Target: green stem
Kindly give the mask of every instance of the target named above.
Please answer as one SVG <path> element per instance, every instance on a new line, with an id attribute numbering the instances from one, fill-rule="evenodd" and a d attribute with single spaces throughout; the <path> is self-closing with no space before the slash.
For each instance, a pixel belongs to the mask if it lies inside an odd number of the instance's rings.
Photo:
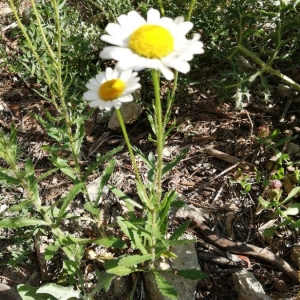
<path id="1" fill-rule="evenodd" d="M 164 16 L 165 12 L 163 5 L 162 0 L 158 0 L 158 2 L 160 9 L 161 15 Z"/>
<path id="2" fill-rule="evenodd" d="M 242 51 L 243 53 L 249 57 L 258 64 L 261 68 L 261 72 L 266 72 L 276 76 L 280 78 L 288 84 L 294 89 L 298 91 L 300 91 L 300 85 L 287 76 L 278 71 L 277 71 L 267 64 L 265 63 L 259 58 L 251 51 L 246 48 L 240 44 L 238 45 L 238 49 Z"/>
<path id="3" fill-rule="evenodd" d="M 34 14 L 36 18 L 37 24 L 39 28 L 40 33 L 42 37 L 44 45 L 45 45 L 48 51 L 48 53 L 54 62 L 56 61 L 56 57 L 50 46 L 44 33 L 43 26 L 42 26 L 40 18 L 38 12 L 36 8 L 36 5 L 34 0 L 31 0 L 31 3 Z"/>
<path id="4" fill-rule="evenodd" d="M 39 65 L 43 73 L 44 77 L 45 80 L 48 86 L 50 86 L 52 82 L 52 81 L 49 74 L 46 69 L 43 62 L 32 43 L 30 38 L 27 33 L 26 30 L 19 17 L 18 14 L 17 10 L 12 0 L 9 0 L 9 4 L 12 9 L 18 25 L 23 35 L 27 42 L 30 49 Z M 58 106 L 55 100 L 55 99 L 54 95 L 51 95 L 51 101 L 52 103 L 58 111 Z"/>
<path id="5" fill-rule="evenodd" d="M 120 124 L 125 141 L 128 149 L 135 173 L 140 186 L 144 186 L 143 185 L 138 168 L 136 162 L 132 148 L 130 141 L 128 137 L 127 131 L 124 123 L 122 115 L 119 109 L 116 109 L 117 116 Z M 146 193 L 145 194 L 146 196 Z"/>
<path id="6" fill-rule="evenodd" d="M 164 131 L 162 119 L 162 111 L 161 107 L 160 90 L 160 84 L 158 72 L 157 70 L 153 70 L 152 72 L 152 76 L 154 88 L 155 102 L 156 125 L 157 147 L 157 168 L 156 172 L 157 172 L 156 176 L 157 204 L 159 204 L 161 200 L 162 190 L 162 175 L 163 163 L 162 159 Z"/>
<path id="7" fill-rule="evenodd" d="M 189 9 L 187 15 L 185 19 L 186 21 L 190 21 L 191 20 L 192 12 L 196 3 L 196 0 L 191 0 L 189 7 Z"/>

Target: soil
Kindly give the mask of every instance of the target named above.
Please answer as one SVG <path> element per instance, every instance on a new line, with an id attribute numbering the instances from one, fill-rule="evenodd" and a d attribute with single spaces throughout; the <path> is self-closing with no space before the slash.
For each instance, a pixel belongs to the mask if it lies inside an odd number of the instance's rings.
<path id="1" fill-rule="evenodd" d="M 193 68 L 190 74 L 192 85 L 184 85 L 184 80 L 180 81 L 175 104 L 172 113 L 177 125 L 168 137 L 164 152 L 166 162 L 172 160 L 184 149 L 189 148 L 189 152 L 163 181 L 164 192 L 175 188 L 187 204 L 207 209 L 209 220 L 206 225 L 218 236 L 234 242 L 250 243 L 261 248 L 266 248 L 283 259 L 298 271 L 300 267 L 297 249 L 300 245 L 298 230 L 285 226 L 277 230 L 272 238 L 267 238 L 262 233 L 263 229 L 279 223 L 281 219 L 271 210 L 266 210 L 256 213 L 259 205 L 258 198 L 264 191 L 263 184 L 255 184 L 256 168 L 266 180 L 270 174 L 269 162 L 274 153 L 259 144 L 256 138 L 262 128 L 266 128 L 271 132 L 277 128 L 281 132 L 277 139 L 289 136 L 296 138 L 278 149 L 288 152 L 293 162 L 299 161 L 300 152 L 297 147 L 295 151 L 289 150 L 288 143 L 299 145 L 300 120 L 299 97 L 292 90 L 290 96 L 292 102 L 283 116 L 287 100 L 280 90 L 280 82 L 274 79 L 270 85 L 271 95 L 268 101 L 264 99 L 262 88 L 259 83 L 252 85 L 250 100 L 244 102 L 240 109 L 236 109 L 232 95 L 225 97 L 219 89 L 211 88 L 219 72 L 229 67 L 226 63 L 199 61 Z M 34 91 L 40 88 L 34 78 L 25 80 L 17 74 L 12 73 L 0 59 L 0 129 L 8 134 L 12 123 L 16 126 L 18 133 L 18 144 L 20 148 L 19 163 L 23 167 L 26 158 L 32 158 L 35 168 L 35 175 L 38 176 L 52 167 L 42 146 L 54 143 L 32 115 L 36 114 L 43 117 L 45 111 L 54 109 Z M 63 254 L 59 251 L 49 263 L 38 257 L 43 253 L 43 246 L 51 241 L 51 236 L 44 233 L 34 239 L 26 229 L 17 232 L 28 238 L 29 250 L 23 262 L 12 267 L 11 255 L 15 246 L 16 240 L 11 230 L 1 230 L 0 249 L 1 253 L 0 282 L 13 287 L 20 283 L 25 283 L 37 286 L 50 281 L 57 282 L 62 276 L 61 271 Z M 232 280 L 232 274 L 239 266 L 226 265 L 200 258 L 207 238 L 197 226 L 191 226 L 188 231 L 198 238 L 200 242 L 195 246 L 199 252 L 199 262 L 202 269 L 209 276 L 207 280 L 199 282 L 198 287 L 197 299 L 238 299 Z M 299 299 L 299 284 L 269 262 L 254 256 L 243 254 L 247 264 L 243 266 L 248 268 L 262 285 L 266 293 L 273 299 Z M 86 137 L 83 144 L 82 155 L 86 164 L 95 161 L 96 152 L 102 154 L 124 143 L 121 132 L 108 130 L 106 124 L 96 124 L 97 110 L 86 123 Z M 137 196 L 134 186 L 134 176 L 128 152 L 122 151 L 115 155 L 116 165 L 111 181 L 132 198 Z M 56 173 L 40 182 L 40 193 L 43 203 L 52 204 L 71 188 L 71 183 L 62 173 Z M 146 153 L 155 151 L 154 145 L 147 139 L 151 129 L 144 111 L 136 122 L 128 126 L 128 131 L 134 145 Z M 94 270 L 101 270 L 99 263 L 92 259 L 93 254 L 109 253 L 99 247 L 92 246 L 85 250 L 87 255 L 82 261 L 80 267 L 84 273 L 87 289 L 92 288 L 97 280 Z M 124 205 L 108 191 L 103 198 L 104 223 L 111 224 L 115 222 L 117 215 L 124 214 Z M 107 293 L 101 294 L 94 299 L 128 299 L 136 275 L 132 274 L 121 283 L 114 283 L 114 287 Z M 13 190 L 6 186 L 0 186 L 1 193 L 0 206 L 1 213 L 26 195 L 20 187 Z M 89 223 L 74 223 L 70 222 L 65 224 L 64 230 L 82 237 L 97 236 L 100 231 Z M 16 56 L 18 52 L 16 41 L 9 38 L 9 28 L 1 33 L 2 39 L 6 44 L 6 49 Z M 244 193 L 240 184 L 233 182 L 242 174 L 252 185 L 250 192 Z M 71 210 L 84 216 L 83 207 L 84 197 L 78 197 L 72 205 Z M 143 280 L 139 279 L 135 299 L 147 299 Z M 4 14 L 0 14 L 0 31 L 11 24 Z M 151 95 L 142 89 L 142 101 L 151 101 Z M 91 183 L 100 176 L 102 170 L 97 174 L 91 175 L 88 179 Z M 288 74 L 300 83 L 296 69 Z M 117 236 L 120 232 L 113 227 L 106 231 Z M 171 229 L 176 227 L 182 220 L 173 219 Z M 217 255 L 221 258 L 226 255 L 224 247 Z M 43 261 L 46 265 L 46 273 L 42 267 Z M 168 87 L 169 83 L 163 82 L 163 86 Z M 294 197 L 293 202 L 297 203 L 299 199 Z M 117 289 L 118 285 L 122 286 L 123 290 Z M 293 168 L 299 167 L 297 162 Z M 145 172 L 141 163 L 141 171 Z"/>

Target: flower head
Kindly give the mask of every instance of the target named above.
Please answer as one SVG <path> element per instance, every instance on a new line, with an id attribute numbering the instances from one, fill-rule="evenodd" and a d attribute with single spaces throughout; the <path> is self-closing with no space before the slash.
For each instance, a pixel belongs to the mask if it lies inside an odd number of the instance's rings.
<path id="1" fill-rule="evenodd" d="M 119 108 L 123 102 L 131 102 L 133 99 L 132 93 L 137 89 L 140 88 L 140 84 L 138 83 L 140 79 L 137 75 L 137 73 L 132 71 L 132 68 L 125 71 L 122 71 L 118 69 L 107 68 L 104 72 L 99 73 L 95 78 L 90 79 L 86 85 L 88 91 L 83 94 L 83 98 L 88 101 L 90 107 L 98 107 L 101 109 L 110 110 L 112 107 Z"/>
<path id="2" fill-rule="evenodd" d="M 190 69 L 189 61 L 193 58 L 194 54 L 200 54 L 204 52 L 203 48 L 203 44 L 200 40 L 200 34 L 195 34 L 191 40 L 186 39 L 186 34 L 193 28 L 193 23 L 189 22 L 185 22 L 183 17 L 178 17 L 173 20 L 167 17 L 160 17 L 159 11 L 154 9 L 150 9 L 147 14 L 147 21 L 143 18 L 135 11 L 131 11 L 126 15 L 122 15 L 117 18 L 118 23 L 109 23 L 106 28 L 108 35 L 103 35 L 100 39 L 113 45 L 104 48 L 100 53 L 100 57 L 104 59 L 114 59 L 118 61 L 118 67 L 124 70 L 131 68 L 137 71 L 148 68 L 160 70 L 168 80 L 174 79 L 174 75 L 170 68 L 173 68 L 183 73 L 187 73 Z"/>

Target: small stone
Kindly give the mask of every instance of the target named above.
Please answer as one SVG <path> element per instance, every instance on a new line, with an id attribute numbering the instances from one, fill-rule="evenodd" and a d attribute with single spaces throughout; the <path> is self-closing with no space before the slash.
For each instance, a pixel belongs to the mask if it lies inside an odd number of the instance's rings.
<path id="1" fill-rule="evenodd" d="M 280 83 L 279 85 L 278 83 L 277 90 L 279 95 L 284 98 L 287 98 L 291 96 L 291 90 L 290 86 L 286 85 Z"/>
<path id="2" fill-rule="evenodd" d="M 238 295 L 238 299 L 241 300 L 271 300 L 271 298 L 266 295 L 261 285 L 252 273 L 244 269 L 237 272 L 233 273 L 232 277 L 234 282 L 235 289 Z"/>

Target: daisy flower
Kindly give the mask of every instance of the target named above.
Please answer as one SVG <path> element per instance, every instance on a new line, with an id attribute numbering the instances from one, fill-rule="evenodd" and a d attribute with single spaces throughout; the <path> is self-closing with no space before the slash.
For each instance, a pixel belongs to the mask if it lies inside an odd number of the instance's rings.
<path id="1" fill-rule="evenodd" d="M 133 99 L 132 93 L 142 86 L 138 83 L 140 79 L 137 75 L 137 73 L 130 69 L 124 71 L 117 69 L 108 68 L 103 72 L 99 73 L 95 78 L 90 79 L 86 85 L 88 91 L 83 94 L 83 98 L 88 101 L 90 107 L 99 107 L 100 109 L 111 110 L 112 107 L 119 109 L 122 103 L 127 102 L 131 102 Z"/>
<path id="2" fill-rule="evenodd" d="M 118 61 L 118 67 L 123 70 L 131 68 L 137 71 L 147 68 L 160 70 L 167 80 L 172 80 L 174 75 L 170 68 L 173 68 L 183 73 L 187 73 L 190 69 L 189 61 L 193 58 L 194 54 L 200 54 L 204 52 L 203 48 L 203 44 L 200 40 L 200 34 L 195 34 L 191 40 L 187 39 L 186 34 L 193 28 L 193 23 L 189 22 L 185 22 L 183 17 L 178 17 L 173 20 L 167 17 L 160 17 L 159 11 L 154 9 L 150 9 L 147 14 L 147 21 L 135 11 L 131 11 L 126 15 L 122 15 L 117 18 L 118 23 L 109 23 L 106 28 L 108 34 L 101 37 L 102 40 L 113 45 L 105 47 L 100 53 L 100 57 L 104 59 L 114 59 Z"/>

